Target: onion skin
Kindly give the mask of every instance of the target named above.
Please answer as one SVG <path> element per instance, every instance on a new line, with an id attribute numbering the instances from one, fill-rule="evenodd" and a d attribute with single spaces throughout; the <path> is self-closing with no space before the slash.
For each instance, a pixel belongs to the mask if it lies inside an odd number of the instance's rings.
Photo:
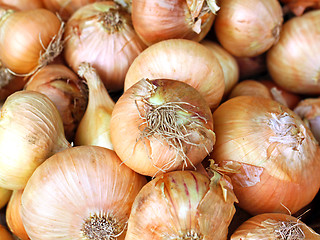
<path id="1" fill-rule="evenodd" d="M 124 92 L 115 105 L 111 116 L 110 129 L 111 139 L 114 149 L 124 164 L 142 175 L 154 176 L 163 172 L 171 171 L 179 169 L 192 169 L 205 158 L 212 149 L 215 142 L 215 136 L 213 130 L 212 115 L 207 103 L 197 91 L 189 85 L 180 81 L 164 79 L 148 80 L 143 79 Z M 146 120 L 152 114 L 156 115 L 154 122 L 159 124 L 155 126 L 150 126 Z M 160 120 L 163 119 L 169 121 L 174 113 L 176 118 L 175 122 L 177 125 Z M 168 116 L 162 111 L 172 106 L 171 114 Z M 186 136 L 179 138 L 176 134 Z M 160 111 L 153 111 L 158 108 Z M 182 130 L 181 134 L 177 133 Z M 162 129 L 170 129 L 166 131 Z"/>
<path id="2" fill-rule="evenodd" d="M 1 240 L 14 240 L 13 236 L 12 236 L 6 228 L 2 225 L 0 225 L 0 236 Z"/>
<path id="3" fill-rule="evenodd" d="M 164 78 L 182 81 L 190 85 L 202 94 L 208 103 L 211 109 L 216 108 L 220 103 L 224 93 L 225 87 L 223 71 L 219 62 L 212 52 L 208 51 L 207 48 L 199 43 L 190 40 L 182 39 L 170 39 L 154 44 L 143 51 L 133 62 L 129 68 L 125 79 L 124 90 L 126 90 L 143 78 L 154 79 Z"/>
<path id="4" fill-rule="evenodd" d="M 316 53 L 320 47 L 320 42 L 316 40 L 320 37 L 320 32 L 317 26 L 320 24 L 320 10 L 315 10 L 310 12 L 309 12 L 300 17 L 295 17 L 287 21 L 283 26 L 280 36 L 279 42 L 270 49 L 267 53 L 267 65 L 269 73 L 275 83 L 286 90 L 290 92 L 301 94 L 320 94 L 320 55 Z"/>
<path id="5" fill-rule="evenodd" d="M 0 6 L 7 6 L 13 9 L 18 10 L 28 10 L 40 8 L 44 8 L 44 4 L 43 4 L 42 0 L 0 0 Z"/>
<path id="6" fill-rule="evenodd" d="M 254 216 L 242 223 L 235 231 L 231 236 L 230 240 L 269 240 L 280 239 L 280 233 L 283 234 L 281 239 L 304 239 L 313 240 L 320 239 L 320 235 L 319 235 L 312 229 L 295 217 L 287 214 L 281 213 L 266 213 Z M 300 230 L 296 229 L 303 232 L 304 237 L 295 235 L 291 235 L 291 238 L 288 238 L 290 233 L 290 227 L 292 230 L 295 226 L 299 226 Z M 280 230 L 286 224 L 287 229 Z M 290 234 L 294 234 L 293 229 Z"/>
<path id="7" fill-rule="evenodd" d="M 198 42 L 204 38 L 211 28 L 215 19 L 215 15 L 211 12 L 206 13 L 204 16 L 198 18 L 202 20 L 200 29 L 198 33 L 193 30 L 194 26 L 196 22 L 193 18 L 186 0 L 173 0 L 169 1 L 163 0 L 132 0 L 132 4 L 131 8 L 133 25 L 140 38 L 149 46 L 155 43 L 169 39 L 189 39 Z M 194 0 L 189 2 L 195 2 Z"/>
<path id="8" fill-rule="evenodd" d="M 11 196 L 12 192 L 11 190 L 3 188 L 0 188 L 0 209 L 4 207 L 8 202 Z"/>
<path id="9" fill-rule="evenodd" d="M 87 230 L 83 227 L 91 224 L 87 220 L 97 221 L 102 224 L 98 227 L 104 229 L 105 222 L 100 222 L 107 216 L 111 217 L 110 221 L 114 221 L 115 226 L 121 229 L 115 229 L 120 236 L 116 239 L 124 239 L 126 223 L 128 219 L 133 201 L 140 190 L 146 183 L 146 178 L 140 175 L 123 165 L 115 153 L 108 149 L 96 146 L 77 146 L 58 153 L 54 155 L 37 168 L 24 189 L 21 200 L 21 217 L 26 230 L 31 239 L 35 240 L 68 239 L 90 239 L 87 235 Z M 107 239 L 106 235 L 103 234 L 99 239 Z M 92 229 L 94 233 L 99 234 L 102 232 L 96 232 Z"/>
<path id="10" fill-rule="evenodd" d="M 0 26 L 0 58 L 4 66 L 8 68 L 13 72 L 17 74 L 27 75 L 34 72 L 34 71 L 53 59 L 45 59 L 44 61 L 40 60 L 40 57 L 44 52 L 47 47 L 55 35 L 56 37 L 61 29 L 61 21 L 55 14 L 48 10 L 43 8 L 20 11 L 14 11 L 6 17 L 1 19 Z M 59 52 L 54 53 L 58 54 Z"/>
<path id="11" fill-rule="evenodd" d="M 223 0 L 219 2 L 221 8 L 217 15 L 214 25 L 214 27 L 217 38 L 223 47 L 236 57 L 252 57 L 260 55 L 270 49 L 278 40 L 283 20 L 282 9 L 278 0 L 271 0 L 267 1 L 263 0 Z"/>
<path id="12" fill-rule="evenodd" d="M 65 38 L 64 57 L 69 66 L 76 72 L 82 62 L 86 62 L 90 64 L 96 69 L 106 88 L 110 91 L 117 91 L 122 90 L 127 71 L 132 62 L 146 47 L 136 33 L 133 28 L 131 21 L 131 15 L 121 8 L 117 4 L 112 1 L 103 1 L 94 3 L 84 6 L 77 10 L 67 22 L 65 32 Z"/>
<path id="13" fill-rule="evenodd" d="M 254 96 L 239 96 L 222 103 L 213 114 L 214 125 L 217 141 L 210 156 L 222 167 L 228 166 L 238 172 L 228 174 L 231 178 L 236 196 L 239 200 L 239 206 L 252 215 L 269 212 L 281 212 L 285 214 L 288 210 L 293 214 L 311 202 L 319 189 L 319 177 L 320 164 L 319 146 L 311 132 L 298 115 L 288 108 L 273 100 Z"/>
<path id="14" fill-rule="evenodd" d="M 249 79 L 241 81 L 235 85 L 228 96 L 229 99 L 239 96 L 255 96 L 264 97 L 269 99 L 273 99 L 271 94 L 268 88 L 260 82 L 255 80 Z"/>
<path id="15" fill-rule="evenodd" d="M 169 239 L 190 239 L 223 240 L 227 240 L 228 227 L 235 212 L 234 203 L 236 198 L 231 189 L 225 188 L 227 196 L 225 200 L 223 196 L 221 185 L 221 181 L 227 181 L 223 177 L 216 182 L 212 181 L 206 176 L 196 172 L 190 171 L 173 171 L 175 172 L 166 173 L 153 179 L 143 187 L 135 199 L 129 219 L 127 234 L 125 240 L 147 240 L 152 239 L 156 240 Z"/>
<path id="16" fill-rule="evenodd" d="M 73 142 L 77 127 L 83 116 L 87 106 L 88 98 L 87 88 L 77 74 L 63 64 L 51 64 L 42 68 L 30 77 L 25 87 L 26 90 L 30 90 L 37 91 L 46 95 L 56 106 L 62 118 L 64 126 L 65 135 L 68 141 Z"/>

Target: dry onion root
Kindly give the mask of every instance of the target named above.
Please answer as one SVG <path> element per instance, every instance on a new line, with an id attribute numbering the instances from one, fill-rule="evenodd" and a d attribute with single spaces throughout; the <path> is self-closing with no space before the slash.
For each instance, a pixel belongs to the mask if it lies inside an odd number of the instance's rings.
<path id="1" fill-rule="evenodd" d="M 202 96 L 194 88 L 187 84 L 176 80 L 160 79 L 152 80 L 142 79 L 127 90 L 123 94 L 116 103 L 113 110 L 110 125 L 111 140 L 115 150 L 123 162 L 135 171 L 144 175 L 153 176 L 162 172 L 170 171 L 178 169 L 192 169 L 205 158 L 212 149 L 215 142 L 215 135 L 213 131 L 212 115 L 209 106 Z"/>
<path id="2" fill-rule="evenodd" d="M 239 226 L 231 236 L 230 240 L 273 240 L 277 239 L 300 240 L 316 240 L 320 239 L 320 235 L 319 235 L 312 229 L 300 220 L 300 219 L 290 215 L 282 213 L 266 213 L 254 216 L 247 220 Z"/>

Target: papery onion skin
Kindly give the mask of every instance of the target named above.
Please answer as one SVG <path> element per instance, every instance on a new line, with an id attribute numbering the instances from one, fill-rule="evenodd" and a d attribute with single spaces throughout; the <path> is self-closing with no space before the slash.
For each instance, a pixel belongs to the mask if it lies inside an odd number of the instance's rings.
<path id="1" fill-rule="evenodd" d="M 0 236 L 1 240 L 14 240 L 13 236 L 12 236 L 8 230 L 2 225 L 0 225 Z"/>
<path id="2" fill-rule="evenodd" d="M 26 90 L 30 90 L 37 91 L 44 94 L 50 98 L 57 108 L 62 118 L 64 126 L 65 135 L 68 141 L 73 142 L 77 127 L 83 116 L 88 102 L 88 97 L 87 88 L 82 79 L 77 76 L 73 71 L 63 64 L 51 64 L 42 68 L 30 77 L 25 87 Z"/>
<path id="3" fill-rule="evenodd" d="M 239 57 L 252 57 L 260 55 L 267 51 L 278 41 L 283 19 L 282 9 L 278 0 L 267 0 L 269 1 L 261 0 L 223 0 L 219 2 L 221 8 L 218 13 L 214 23 L 214 27 L 217 38 L 223 47 L 233 55 Z"/>
<path id="4" fill-rule="evenodd" d="M 288 209 L 293 214 L 311 202 L 319 189 L 319 177 L 320 163 L 319 146 L 311 132 L 298 115 L 288 108 L 273 100 L 254 96 L 239 96 L 222 103 L 213 114 L 214 126 L 217 138 L 218 139 L 210 156 L 221 166 L 227 166 L 234 169 L 239 173 L 230 174 L 236 195 L 239 200 L 239 206 L 253 215 L 269 212 L 280 212 L 287 213 Z"/>
<path id="5" fill-rule="evenodd" d="M 154 44 L 143 51 L 132 63 L 127 72 L 124 85 L 124 91 L 143 78 L 154 79 L 163 78 L 177 80 L 187 83 L 199 91 L 208 103 L 211 109 L 216 108 L 220 103 L 224 93 L 225 87 L 223 71 L 218 59 L 204 46 L 199 43 L 185 39 L 170 39 Z"/>
<path id="6" fill-rule="evenodd" d="M 11 196 L 12 192 L 11 190 L 3 188 L 0 188 L 0 209 L 4 207 L 8 202 Z"/>
<path id="7" fill-rule="evenodd" d="M 125 231 L 121 234 L 125 227 L 130 213 L 132 204 L 136 196 L 142 187 L 147 182 L 145 177 L 136 173 L 124 165 L 113 151 L 102 147 L 94 146 L 78 146 L 63 151 L 54 155 L 37 168 L 27 184 L 22 195 L 22 203 L 21 214 L 23 223 L 27 232 L 31 239 L 38 240 L 49 239 L 97 239 L 93 237 L 89 238 L 86 234 L 88 230 L 84 230 L 84 226 L 89 227 L 90 223 L 90 215 L 93 225 L 95 221 L 102 224 L 96 228 L 105 229 L 106 225 L 96 216 L 102 216 L 102 220 L 109 215 L 111 221 L 115 221 L 114 226 L 120 228 L 115 230 L 119 233 L 119 237 L 113 239 L 124 239 Z M 98 239 L 108 239 L 107 235 L 101 234 Z M 93 231 L 92 233 L 102 233 Z"/>
<path id="8" fill-rule="evenodd" d="M 320 48 L 320 42 L 317 40 L 320 36 L 320 31 L 318 27 L 320 23 L 320 10 L 315 10 L 307 13 L 300 17 L 295 17 L 287 21 L 283 26 L 280 36 L 279 42 L 270 49 L 267 53 L 267 65 L 269 73 L 275 83 L 286 90 L 290 92 L 301 94 L 320 94 L 320 58 L 318 52 Z"/>
<path id="9" fill-rule="evenodd" d="M 242 223 L 235 231 L 231 236 L 230 240 L 263 240 L 286 239 L 295 239 L 300 240 L 306 239 L 311 240 L 320 239 L 320 235 L 318 235 L 315 231 L 295 217 L 287 214 L 281 213 L 267 213 L 254 216 Z"/>
<path id="10" fill-rule="evenodd" d="M 211 28 L 215 19 L 215 15 L 210 11 L 199 17 L 202 21 L 200 27 L 199 32 L 195 32 L 193 29 L 196 24 L 196 20 L 194 20 L 188 6 L 188 1 L 184 0 L 173 0 L 169 1 L 163 0 L 132 0 L 132 4 L 131 8 L 133 25 L 136 31 L 141 38 L 148 46 L 161 41 L 169 39 L 188 39 L 199 42 L 204 38 Z M 204 0 L 202 4 L 206 4 Z"/>
<path id="11" fill-rule="evenodd" d="M 22 189 L 35 169 L 44 161 L 49 157 L 56 153 L 72 146 L 65 138 L 62 121 L 58 111 L 50 99 L 46 95 L 34 91 L 22 90 L 9 95 L 1 109 L 0 130 L 0 186 L 9 189 Z"/>
<path id="12" fill-rule="evenodd" d="M 17 74 L 27 75 L 33 72 L 38 68 L 53 60 L 54 56 L 50 54 L 49 58 L 42 59 L 44 53 L 49 44 L 54 37 L 59 38 L 58 34 L 62 30 L 61 26 L 62 23 L 58 16 L 46 9 L 42 8 L 20 11 L 13 12 L 3 19 L 1 19 L 0 26 L 0 58 L 5 67 L 9 68 L 11 71 Z M 59 54 L 60 49 L 54 53 Z"/>
<path id="13" fill-rule="evenodd" d="M 133 170 L 143 175 L 154 176 L 163 172 L 171 171 L 179 169 L 192 169 L 205 158 L 212 149 L 215 142 L 215 136 L 213 130 L 212 115 L 209 106 L 202 96 L 194 88 L 187 84 L 176 80 L 160 79 L 153 80 L 143 79 L 127 90 L 123 94 L 118 100 L 115 105 L 111 116 L 110 129 L 111 139 L 114 149 L 122 161 Z"/>
<path id="14" fill-rule="evenodd" d="M 23 191 L 23 189 L 19 190 L 15 190 L 13 191 L 10 199 L 8 204 L 6 208 L 6 222 L 11 232 L 21 240 L 28 240 L 30 239 L 26 232 L 22 222 L 20 210 L 21 210 L 21 198 Z"/>
<path id="15" fill-rule="evenodd" d="M 64 57 L 69 66 L 77 73 L 79 66 L 82 62 L 89 62 L 97 71 L 108 91 L 115 91 L 122 90 L 127 71 L 132 62 L 146 47 L 136 33 L 133 28 L 131 21 L 131 15 L 122 9 L 115 3 L 111 1 L 104 1 L 98 2 L 84 6 L 77 10 L 69 19 L 66 25 L 65 37 L 66 41 L 64 49 Z"/>
<path id="16" fill-rule="evenodd" d="M 236 198 L 231 189 L 226 188 L 226 198 L 224 198 L 221 186 L 221 181 L 227 181 L 223 177 L 219 180 L 210 182 L 208 177 L 197 172 L 189 171 L 173 171 L 175 172 L 166 173 L 153 179 L 143 187 L 135 199 L 129 219 L 127 234 L 125 240 L 148 240 L 152 239 L 156 240 L 165 239 L 195 239 L 218 240 L 227 240 L 228 227 L 235 212 L 234 204 Z"/>

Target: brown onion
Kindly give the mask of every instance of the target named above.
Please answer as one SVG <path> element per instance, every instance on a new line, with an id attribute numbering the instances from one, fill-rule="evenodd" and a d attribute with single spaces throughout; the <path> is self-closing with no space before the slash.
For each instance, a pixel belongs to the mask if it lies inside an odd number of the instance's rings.
<path id="1" fill-rule="evenodd" d="M 278 0 L 220 0 L 220 6 L 221 8 L 217 15 L 214 25 L 216 36 L 223 47 L 236 57 L 250 57 L 257 56 L 265 52 L 278 41 L 283 19 L 282 9 Z"/>
<path id="2" fill-rule="evenodd" d="M 0 188 L 0 209 L 4 207 L 8 202 L 11 196 L 12 192 L 13 191 L 5 188 Z"/>
<path id="3" fill-rule="evenodd" d="M 131 15 L 120 7 L 115 3 L 111 1 L 104 1 L 90 4 L 79 8 L 69 19 L 66 25 L 65 39 L 66 41 L 64 55 L 67 62 L 74 71 L 77 72 L 80 64 L 85 61 L 90 64 L 96 69 L 106 88 L 111 91 L 115 91 L 123 89 L 124 80 L 128 69 L 132 62 L 146 46 L 142 42 L 134 30 L 131 21 Z"/>
<path id="4" fill-rule="evenodd" d="M 286 90 L 290 92 L 302 94 L 320 94 L 320 54 L 318 54 L 320 47 L 320 42 L 317 40 L 320 36 L 320 32 L 318 27 L 320 23 L 320 10 L 313 10 L 299 17 L 294 17 L 285 23 L 282 29 L 279 42 L 267 52 L 267 65 L 270 75 L 275 83 Z"/>
<path id="5" fill-rule="evenodd" d="M 42 8 L 44 7 L 43 2 L 43 0 L 0 0 L 0 6 L 6 6 L 16 10 L 29 10 L 38 8 Z"/>
<path id="6" fill-rule="evenodd" d="M 267 73 L 266 56 L 266 54 L 262 54 L 254 57 L 235 57 L 239 67 L 239 75 L 240 80 L 243 80 L 257 77 L 263 75 Z"/>
<path id="7" fill-rule="evenodd" d="M 257 96 L 273 99 L 271 94 L 268 88 L 260 82 L 255 80 L 249 79 L 248 79 L 240 82 L 235 85 L 228 96 L 229 99 L 232 98 L 239 96 Z"/>
<path id="8" fill-rule="evenodd" d="M 297 16 L 299 16 L 303 15 L 306 11 L 314 9 L 318 9 L 320 8 L 320 4 L 319 0 L 280 0 L 280 2 L 284 4 L 285 8 L 286 7 Z"/>
<path id="9" fill-rule="evenodd" d="M 44 67 L 31 76 L 28 80 L 28 82 L 25 87 L 26 90 L 30 90 L 37 91 L 46 95 L 56 106 L 62 118 L 64 127 L 65 135 L 68 141 L 72 142 L 74 138 L 77 127 L 85 112 L 88 100 L 87 88 L 84 84 L 83 80 L 78 77 L 77 74 L 63 64 L 51 64 Z"/>
<path id="10" fill-rule="evenodd" d="M 202 40 L 209 31 L 215 18 L 215 14 L 219 8 L 216 4 L 216 0 L 173 0 L 169 1 L 165 0 L 132 0 L 132 4 L 131 8 L 133 25 L 136 31 L 141 38 L 148 46 L 163 40 L 181 38 L 193 40 L 198 42 Z"/>
<path id="11" fill-rule="evenodd" d="M 2 225 L 0 225 L 0 236 L 1 240 L 14 240 L 14 239 L 11 233 Z"/>

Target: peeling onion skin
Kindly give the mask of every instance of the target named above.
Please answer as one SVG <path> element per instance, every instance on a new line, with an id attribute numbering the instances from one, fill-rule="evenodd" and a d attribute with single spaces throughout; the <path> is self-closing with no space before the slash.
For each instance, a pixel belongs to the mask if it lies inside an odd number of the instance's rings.
<path id="1" fill-rule="evenodd" d="M 208 103 L 211 109 L 216 108 L 221 102 L 225 89 L 225 82 L 222 68 L 217 58 L 204 46 L 200 43 L 185 39 L 170 39 L 154 44 L 143 51 L 133 62 L 129 68 L 125 78 L 124 91 L 143 78 L 154 79 L 164 78 L 182 81 L 192 86 L 201 93 Z"/>
<path id="2" fill-rule="evenodd" d="M 208 177 L 197 172 L 189 171 L 173 171 L 175 172 L 166 173 L 153 179 L 144 186 L 139 193 L 134 201 L 128 222 L 128 228 L 125 240 L 145 240 L 186 239 L 227 240 L 228 227 L 235 213 L 234 203 L 237 199 L 231 189 L 227 189 L 227 196 L 225 201 L 220 184 L 222 180 L 215 182 L 210 180 Z"/>
<path id="3" fill-rule="evenodd" d="M 264 213 L 252 217 L 247 220 L 240 225 L 231 236 L 230 240 L 264 240 L 287 239 L 292 239 L 301 240 L 305 239 L 310 240 L 316 240 L 320 239 L 320 235 L 318 235 L 315 231 L 295 217 L 287 214 L 281 213 Z"/>
<path id="4" fill-rule="evenodd" d="M 295 17 L 287 21 L 283 26 L 280 36 L 279 42 L 270 49 L 267 53 L 267 67 L 270 75 L 276 84 L 290 92 L 301 94 L 320 94 L 320 53 L 319 55 L 320 43 L 318 40 L 320 37 L 320 31 L 318 27 L 320 23 L 320 10 L 315 10 L 304 14 L 300 17 Z"/>
<path id="5" fill-rule="evenodd" d="M 287 213 L 288 209 L 293 214 L 311 202 L 319 190 L 320 182 L 320 157 L 319 146 L 311 132 L 298 115 L 288 108 L 273 100 L 261 97 L 251 96 L 239 96 L 224 102 L 213 114 L 214 125 L 217 141 L 210 156 L 221 166 L 228 166 L 234 169 L 239 173 L 230 174 L 236 195 L 239 200 L 239 206 L 252 215 L 269 212 L 278 212 Z"/>
<path id="6" fill-rule="evenodd" d="M 113 110 L 110 123 L 110 134 L 114 149 L 122 161 L 133 170 L 143 175 L 154 176 L 161 173 L 180 169 L 194 169 L 194 166 L 201 162 L 211 151 L 215 142 L 215 135 L 213 131 L 212 113 L 207 103 L 197 91 L 189 85 L 180 81 L 164 79 L 148 80 L 142 79 L 127 90 L 123 94 L 116 103 Z M 154 120 L 150 126 L 146 119 L 154 113 Z M 169 112 L 165 111 L 170 108 Z"/>
<path id="7" fill-rule="evenodd" d="M 231 0 L 223 0 L 219 2 L 221 8 L 218 13 L 214 23 L 214 27 L 217 38 L 223 47 L 236 57 L 252 57 L 260 55 L 267 51 L 278 41 L 283 19 L 282 9 L 278 0 L 237 0 L 239 1 Z"/>

